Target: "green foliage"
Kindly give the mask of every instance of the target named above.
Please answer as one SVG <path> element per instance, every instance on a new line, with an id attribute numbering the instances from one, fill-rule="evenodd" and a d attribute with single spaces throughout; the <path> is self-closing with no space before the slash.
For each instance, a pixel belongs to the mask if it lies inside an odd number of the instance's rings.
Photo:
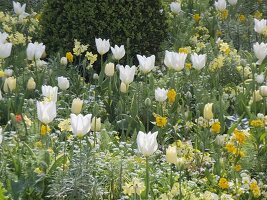
<path id="1" fill-rule="evenodd" d="M 25 3 L 27 4 L 26 8 L 26 12 L 33 10 L 37 12 L 37 11 L 41 10 L 42 6 L 45 1 L 46 0 L 15 0 L 16 2 L 20 2 L 21 4 Z M 13 10 L 12 0 L 5 0 L 0 2 L 0 10 L 5 10 L 9 11 Z"/>
<path id="2" fill-rule="evenodd" d="M 123 44 L 126 45 L 128 40 L 132 56 L 138 53 L 145 54 L 156 54 L 160 49 L 160 45 L 166 36 L 167 26 L 165 13 L 160 11 L 162 7 L 160 0 L 141 0 L 137 1 L 123 0 L 110 1 L 106 0 L 101 2 L 97 1 L 75 0 L 48 0 L 45 6 L 41 19 L 41 24 L 43 28 L 42 36 L 42 40 L 47 46 L 49 50 L 55 51 L 60 49 L 65 52 L 72 49 L 73 45 L 73 39 L 77 39 L 84 43 L 94 44 L 95 37 L 110 39 L 112 45 L 118 44 L 119 45 Z"/>

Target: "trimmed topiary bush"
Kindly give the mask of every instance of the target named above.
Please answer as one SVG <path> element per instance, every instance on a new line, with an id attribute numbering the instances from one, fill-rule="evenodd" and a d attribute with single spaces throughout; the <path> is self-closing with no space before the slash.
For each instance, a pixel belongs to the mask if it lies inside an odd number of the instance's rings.
<path id="1" fill-rule="evenodd" d="M 167 29 L 167 25 L 165 13 L 162 10 L 161 0 L 105 0 L 101 1 L 95 0 L 48 0 L 44 8 L 40 22 L 42 27 L 42 40 L 46 45 L 48 49 L 55 52 L 59 50 L 65 52 L 72 49 L 74 41 L 72 40 L 77 39 L 83 43 L 86 43 L 95 46 L 95 37 L 110 39 L 112 46 L 116 44 L 120 45 L 122 44 L 126 45 L 128 38 L 129 48 L 133 57 L 136 53 L 145 54 L 156 54 L 160 49 L 160 44 L 166 37 Z"/>

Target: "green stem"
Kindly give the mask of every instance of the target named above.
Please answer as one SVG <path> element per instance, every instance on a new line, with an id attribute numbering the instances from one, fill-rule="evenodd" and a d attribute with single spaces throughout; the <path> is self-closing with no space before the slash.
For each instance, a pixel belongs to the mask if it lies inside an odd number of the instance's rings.
<path id="1" fill-rule="evenodd" d="M 172 189 L 173 185 L 173 177 L 172 164 L 170 164 L 170 189 Z"/>
<path id="2" fill-rule="evenodd" d="M 149 199 L 149 164 L 148 157 L 146 157 L 146 199 Z"/>

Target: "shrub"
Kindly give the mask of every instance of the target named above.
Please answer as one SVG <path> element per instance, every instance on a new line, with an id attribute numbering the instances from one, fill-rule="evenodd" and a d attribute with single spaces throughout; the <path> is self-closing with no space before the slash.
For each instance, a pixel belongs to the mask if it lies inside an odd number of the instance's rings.
<path id="1" fill-rule="evenodd" d="M 136 1 L 130 0 L 105 0 L 101 1 L 95 0 L 47 0 L 41 19 L 41 23 L 43 31 L 41 35 L 42 37 L 42 41 L 46 44 L 48 49 L 54 51 L 62 50 L 65 52 L 72 49 L 73 45 L 73 40 L 77 39 L 84 43 L 90 44 L 95 47 L 94 42 L 95 37 L 110 39 L 112 45 L 118 44 L 119 45 L 123 44 L 126 45 L 128 38 L 132 56 L 138 53 L 145 54 L 156 54 L 160 49 L 160 44 L 166 38 L 167 25 L 165 13 L 162 10 L 161 0 L 140 0 Z"/>

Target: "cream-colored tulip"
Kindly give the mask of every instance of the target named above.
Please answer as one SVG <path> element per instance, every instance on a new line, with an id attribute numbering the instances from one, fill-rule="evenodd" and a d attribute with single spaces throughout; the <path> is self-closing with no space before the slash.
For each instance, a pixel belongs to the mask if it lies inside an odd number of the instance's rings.
<path id="1" fill-rule="evenodd" d="M 91 124 L 91 130 L 95 132 L 99 132 L 101 129 L 101 118 L 99 118 L 93 117 Z"/>
<path id="2" fill-rule="evenodd" d="M 10 91 L 11 92 L 16 89 L 16 78 L 12 77 L 7 78 L 5 79 L 4 88 L 4 92 L 6 92 L 6 93 Z"/>
<path id="3" fill-rule="evenodd" d="M 120 90 L 122 93 L 126 93 L 127 91 L 127 85 L 123 82 L 121 82 L 120 89 Z"/>
<path id="4" fill-rule="evenodd" d="M 83 104 L 83 100 L 81 100 L 78 98 L 74 99 L 73 100 L 71 110 L 71 112 L 77 115 L 81 112 Z"/>
<path id="5" fill-rule="evenodd" d="M 213 112 L 212 111 L 213 103 L 208 103 L 204 106 L 203 117 L 207 120 L 209 120 L 213 118 Z"/>
<path id="6" fill-rule="evenodd" d="M 177 162 L 177 151 L 176 146 L 169 146 L 166 151 L 166 158 L 167 162 L 174 164 L 178 163 Z"/>
<path id="7" fill-rule="evenodd" d="M 30 90 L 34 90 L 36 87 L 36 83 L 32 77 L 28 80 L 27 85 L 27 89 Z"/>
<path id="8" fill-rule="evenodd" d="M 106 76 L 111 77 L 114 75 L 114 67 L 115 69 L 114 63 L 107 63 L 105 67 L 105 72 Z"/>

